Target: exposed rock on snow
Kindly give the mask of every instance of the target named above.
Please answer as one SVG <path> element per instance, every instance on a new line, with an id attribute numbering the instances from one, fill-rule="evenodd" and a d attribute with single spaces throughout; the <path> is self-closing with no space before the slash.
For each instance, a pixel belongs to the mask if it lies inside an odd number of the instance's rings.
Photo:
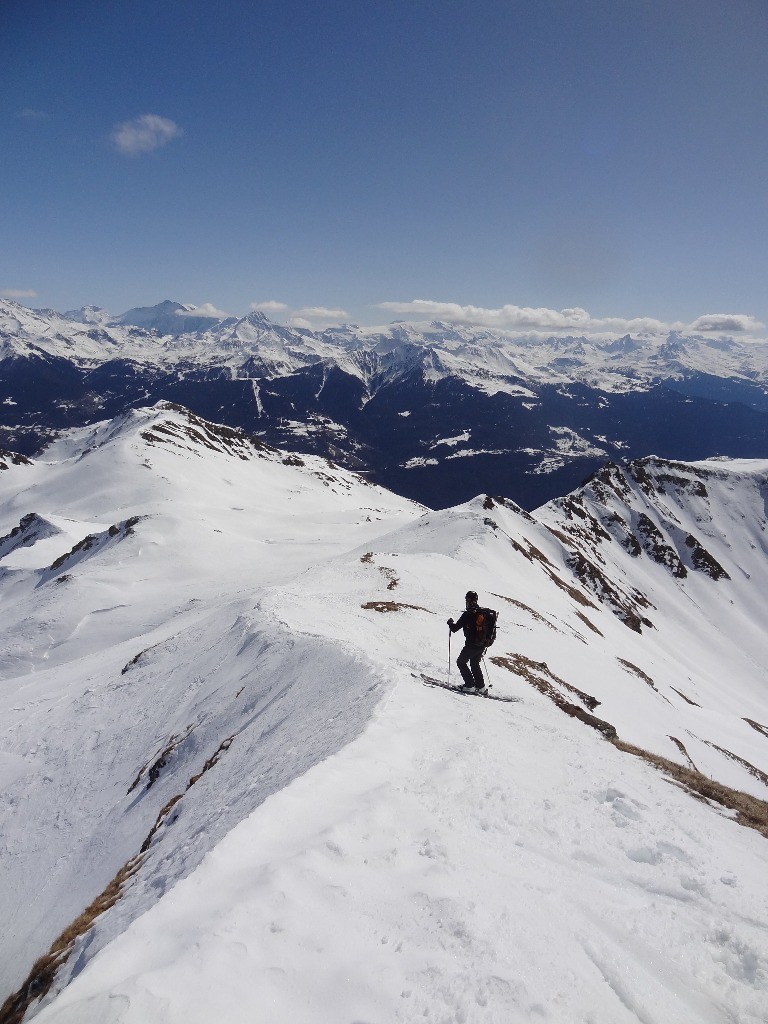
<path id="1" fill-rule="evenodd" d="M 0 449 L 0 471 L 9 469 L 9 465 L 20 466 L 27 466 L 32 465 L 31 461 L 23 455 L 16 453 Z"/>
<path id="2" fill-rule="evenodd" d="M 22 547 L 31 546 L 40 540 L 54 536 L 62 531 L 44 518 L 34 513 L 29 513 L 21 518 L 19 525 L 13 528 L 8 535 L 0 538 L 0 559 Z"/>

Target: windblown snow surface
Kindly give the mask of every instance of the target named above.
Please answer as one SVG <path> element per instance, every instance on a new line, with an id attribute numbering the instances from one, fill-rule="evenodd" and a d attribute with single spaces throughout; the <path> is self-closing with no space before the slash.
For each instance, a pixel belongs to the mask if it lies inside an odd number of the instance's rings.
<path id="1" fill-rule="evenodd" d="M 590 1024 L 751 1024 L 768 1020 L 768 647 L 764 623 L 768 589 L 768 463 L 716 461 L 689 465 L 652 459 L 603 469 L 584 488 L 529 515 L 508 500 L 486 496 L 441 512 L 426 511 L 316 457 L 288 456 L 168 405 L 65 434 L 36 461 L 5 459 L 0 477 L 1 814 L 0 819 L 1 1019 L 80 1024 L 283 1024 L 586 1022 Z M 468 587 L 500 612 L 499 637 L 486 660 L 497 702 L 425 685 L 421 674 L 445 680 L 449 670 L 446 618 L 459 613 Z M 722 802 L 705 789 L 717 783 L 732 796 Z"/>

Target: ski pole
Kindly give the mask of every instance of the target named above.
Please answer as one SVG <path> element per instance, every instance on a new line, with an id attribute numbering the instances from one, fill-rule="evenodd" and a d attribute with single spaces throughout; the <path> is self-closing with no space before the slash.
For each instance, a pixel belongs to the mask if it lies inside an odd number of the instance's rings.
<path id="1" fill-rule="evenodd" d="M 450 685 L 451 663 L 451 631 L 449 626 L 448 643 L 448 647 L 449 651 L 448 656 L 448 682 Z"/>
<path id="2" fill-rule="evenodd" d="M 488 689 L 491 687 L 490 675 L 485 657 L 485 652 L 484 650 L 482 659 L 485 670 Z"/>

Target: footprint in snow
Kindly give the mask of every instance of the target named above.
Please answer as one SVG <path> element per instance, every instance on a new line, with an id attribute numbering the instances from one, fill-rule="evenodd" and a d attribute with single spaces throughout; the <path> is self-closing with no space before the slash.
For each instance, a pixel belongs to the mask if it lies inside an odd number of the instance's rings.
<path id="1" fill-rule="evenodd" d="M 673 844 L 665 842 L 657 842 L 653 848 L 644 846 L 631 849 L 626 851 L 626 856 L 637 863 L 658 864 L 665 861 L 672 860 L 688 864 L 692 863 L 692 858 L 681 848 Z"/>
<path id="2" fill-rule="evenodd" d="M 642 810 L 646 810 L 646 806 L 635 799 L 628 797 L 618 789 L 608 788 L 607 790 L 600 793 L 598 797 L 599 802 L 610 804 L 615 814 L 627 819 L 638 821 L 643 820 Z"/>

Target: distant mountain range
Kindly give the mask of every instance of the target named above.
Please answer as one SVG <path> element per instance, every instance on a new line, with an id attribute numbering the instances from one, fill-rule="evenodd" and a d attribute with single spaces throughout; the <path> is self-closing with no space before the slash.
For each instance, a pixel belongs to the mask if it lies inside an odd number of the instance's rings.
<path id="1" fill-rule="evenodd" d="M 326 456 L 401 494 L 438 509 L 468 499 L 481 490 L 507 493 L 529 510 L 569 490 L 604 463 L 648 456 L 688 460 L 715 457 L 763 457 L 768 455 L 768 344 L 719 334 L 605 337 L 512 337 L 501 332 L 437 322 L 416 325 L 396 322 L 383 330 L 344 326 L 318 332 L 275 324 L 259 311 L 239 319 L 204 316 L 194 307 L 167 300 L 155 306 L 135 308 L 117 317 L 93 306 L 61 314 L 0 300 L 0 447 L 30 456 L 62 430 L 116 416 L 128 409 L 168 400 L 285 448 Z"/>

